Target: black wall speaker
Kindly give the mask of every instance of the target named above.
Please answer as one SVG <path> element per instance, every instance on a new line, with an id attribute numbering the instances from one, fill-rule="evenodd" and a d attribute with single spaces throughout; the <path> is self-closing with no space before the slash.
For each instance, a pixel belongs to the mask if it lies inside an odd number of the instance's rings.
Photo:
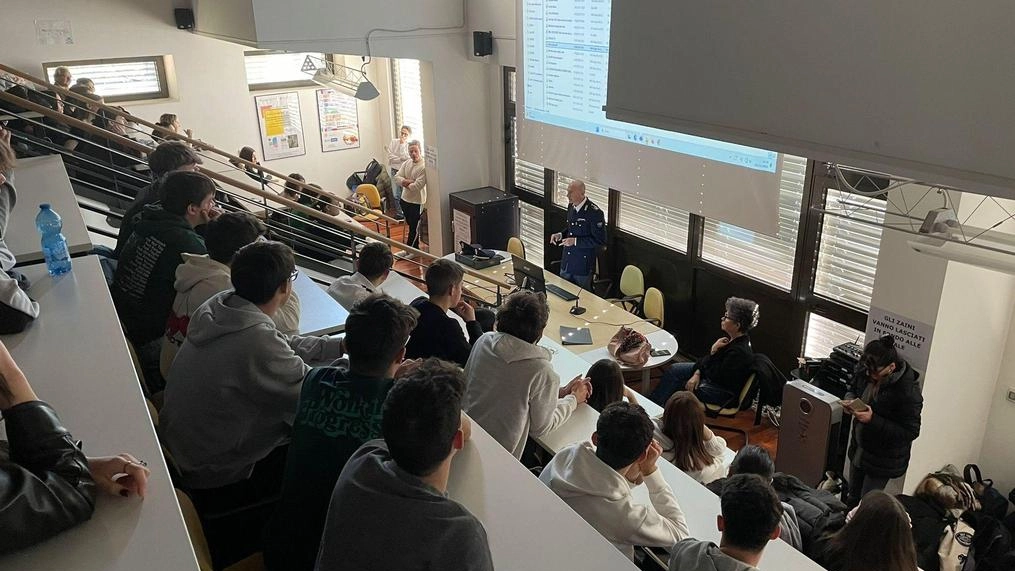
<path id="1" fill-rule="evenodd" d="M 192 10 L 183 8 L 185 9 L 175 9 L 174 12 L 176 22 L 178 29 L 185 30 L 189 30 L 194 28 L 194 14 Z"/>
<path id="2" fill-rule="evenodd" d="M 483 57 L 492 54 L 493 48 L 493 40 L 492 31 L 473 31 L 474 51 L 474 55 L 477 57 Z"/>

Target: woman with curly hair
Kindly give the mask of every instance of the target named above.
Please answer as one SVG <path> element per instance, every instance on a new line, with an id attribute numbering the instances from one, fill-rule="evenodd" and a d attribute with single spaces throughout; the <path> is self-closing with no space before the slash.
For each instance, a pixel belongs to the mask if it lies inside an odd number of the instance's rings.
<path id="1" fill-rule="evenodd" d="M 672 394 L 679 390 L 692 391 L 704 404 L 725 405 L 735 402 L 748 378 L 753 364 L 754 357 L 748 332 L 757 325 L 759 314 L 758 304 L 752 300 L 730 297 L 725 301 L 725 312 L 721 319 L 720 326 L 725 335 L 714 342 L 708 355 L 694 363 L 679 363 L 670 368 L 663 376 L 659 384 L 649 398 L 663 407 Z"/>

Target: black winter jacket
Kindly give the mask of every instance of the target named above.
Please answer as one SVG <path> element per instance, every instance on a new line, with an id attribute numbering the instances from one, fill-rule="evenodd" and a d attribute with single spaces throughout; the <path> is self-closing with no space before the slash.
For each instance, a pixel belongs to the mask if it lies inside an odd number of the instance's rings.
<path id="1" fill-rule="evenodd" d="M 95 485 L 90 475 L 86 458 L 74 443 L 70 434 L 61 424 L 54 410 L 45 402 L 33 401 L 17 405 L 4 412 L 10 455 L 0 454 L 0 530 L 0 553 L 5 553 L 31 546 L 89 519 L 93 513 L 95 501 Z"/>
<path id="2" fill-rule="evenodd" d="M 870 476 L 896 478 L 906 473 L 910 459 L 912 443 L 920 434 L 923 399 L 918 381 L 920 375 L 906 362 L 902 367 L 881 383 L 877 390 L 865 378 L 858 381 L 847 398 L 859 396 L 873 409 L 873 417 L 867 425 L 854 420 L 852 426 L 852 439 L 848 451 L 849 458 Z"/>
<path id="3" fill-rule="evenodd" d="M 733 394 L 739 395 L 754 366 L 754 355 L 748 335 L 743 335 L 730 342 L 714 354 L 707 355 L 696 362 L 695 369 L 700 371 L 702 380 L 718 386 Z"/>
<path id="4" fill-rule="evenodd" d="M 803 545 L 803 553 L 814 559 L 819 556 L 822 546 L 820 540 L 823 536 L 835 532 L 845 525 L 845 517 L 848 510 L 847 506 L 829 492 L 812 488 L 794 476 L 778 472 L 773 478 L 773 486 L 782 501 L 793 507 L 798 519 Z"/>

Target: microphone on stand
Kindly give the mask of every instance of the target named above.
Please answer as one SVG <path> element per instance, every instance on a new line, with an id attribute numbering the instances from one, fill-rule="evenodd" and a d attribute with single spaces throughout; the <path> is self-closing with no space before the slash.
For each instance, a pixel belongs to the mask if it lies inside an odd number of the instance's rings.
<path id="1" fill-rule="evenodd" d="M 584 308 L 579 305 L 580 299 L 580 294 L 581 288 L 576 295 L 575 304 L 571 309 L 570 307 L 569 313 L 573 315 L 581 315 L 586 312 L 586 308 Z"/>

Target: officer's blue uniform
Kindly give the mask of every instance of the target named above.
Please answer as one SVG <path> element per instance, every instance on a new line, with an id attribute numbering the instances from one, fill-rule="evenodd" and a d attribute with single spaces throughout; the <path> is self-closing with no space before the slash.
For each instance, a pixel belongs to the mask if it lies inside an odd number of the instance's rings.
<path id="1" fill-rule="evenodd" d="M 597 250 L 606 244 L 606 225 L 603 211 L 586 198 L 585 203 L 579 211 L 572 205 L 568 206 L 567 216 L 568 222 L 566 230 L 562 234 L 563 238 L 573 237 L 577 239 L 575 246 L 564 247 L 561 263 L 560 276 L 569 281 L 586 289 L 590 289 L 591 277 L 595 270 Z"/>

